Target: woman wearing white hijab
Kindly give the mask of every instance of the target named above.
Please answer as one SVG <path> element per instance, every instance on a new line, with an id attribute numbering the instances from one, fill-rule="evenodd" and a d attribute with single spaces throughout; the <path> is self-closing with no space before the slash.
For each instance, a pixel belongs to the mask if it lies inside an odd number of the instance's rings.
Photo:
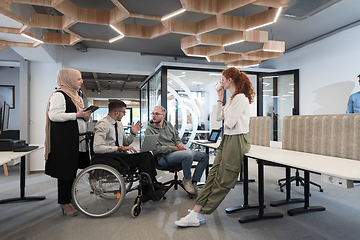
<path id="1" fill-rule="evenodd" d="M 76 216 L 78 213 L 73 202 L 71 195 L 71 188 L 78 168 L 86 168 L 89 164 L 89 158 L 86 150 L 85 141 L 80 142 L 79 133 L 87 132 L 86 122 L 90 119 L 91 111 L 85 111 L 83 102 L 78 92 L 83 82 L 79 71 L 74 69 L 64 69 L 59 70 L 57 76 L 57 83 L 59 87 L 50 97 L 47 105 L 46 114 L 46 121 L 45 156 L 46 164 L 44 173 L 58 179 L 58 199 L 62 212 L 68 216 Z"/>

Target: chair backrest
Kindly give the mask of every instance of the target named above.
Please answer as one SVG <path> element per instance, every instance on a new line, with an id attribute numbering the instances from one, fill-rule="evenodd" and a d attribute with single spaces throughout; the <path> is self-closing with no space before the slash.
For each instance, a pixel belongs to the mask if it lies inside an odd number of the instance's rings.
<path id="1" fill-rule="evenodd" d="M 282 148 L 285 149 L 297 151 L 324 155 L 345 158 L 349 159 L 360 160 L 360 150 L 359 146 L 360 142 L 360 114 L 337 114 L 333 115 L 312 115 L 290 116 L 283 117 L 283 137 Z"/>
<path id="2" fill-rule="evenodd" d="M 248 135 L 249 135 L 251 142 L 252 145 L 266 146 L 269 147 L 270 145 L 270 118 L 271 117 L 267 116 L 259 117 L 251 117 L 250 120 L 249 127 L 249 131 Z"/>

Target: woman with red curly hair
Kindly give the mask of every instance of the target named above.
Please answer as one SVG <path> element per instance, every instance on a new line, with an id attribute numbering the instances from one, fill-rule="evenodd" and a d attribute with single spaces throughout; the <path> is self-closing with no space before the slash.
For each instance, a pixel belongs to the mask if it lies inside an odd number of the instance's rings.
<path id="1" fill-rule="evenodd" d="M 222 71 L 222 87 L 217 92 L 218 96 L 216 113 L 218 122 L 224 120 L 224 136 L 219 147 L 217 149 L 217 154 L 205 184 L 197 198 L 195 207 L 189 211 L 188 215 L 175 222 L 176 225 L 181 227 L 198 226 L 205 223 L 204 214 L 212 214 L 216 209 L 231 189 L 234 188 L 240 172 L 244 156 L 250 149 L 250 141 L 248 136 L 250 116 L 250 105 L 253 101 L 255 94 L 251 81 L 245 73 L 241 72 L 236 67 L 232 67 Z M 223 102 L 224 90 L 229 90 L 232 95 L 223 107 Z"/>

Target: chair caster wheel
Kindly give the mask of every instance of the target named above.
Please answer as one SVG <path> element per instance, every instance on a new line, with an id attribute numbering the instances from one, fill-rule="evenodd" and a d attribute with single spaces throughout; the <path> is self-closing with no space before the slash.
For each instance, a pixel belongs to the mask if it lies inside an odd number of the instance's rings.
<path id="1" fill-rule="evenodd" d="M 136 204 L 132 207 L 131 212 L 132 216 L 135 217 L 139 216 L 139 215 L 141 212 L 141 206 L 138 204 Z"/>
<path id="2" fill-rule="evenodd" d="M 165 197 L 164 195 L 163 200 L 166 200 L 166 196 Z"/>
<path id="3" fill-rule="evenodd" d="M 188 198 L 193 199 L 193 196 L 191 195 L 188 196 L 190 197 Z"/>
<path id="4" fill-rule="evenodd" d="M 325 190 L 321 189 L 320 188 L 320 192 L 323 192 Z"/>
<path id="5" fill-rule="evenodd" d="M 279 190 L 282 192 L 284 192 L 284 190 L 282 189 Z"/>

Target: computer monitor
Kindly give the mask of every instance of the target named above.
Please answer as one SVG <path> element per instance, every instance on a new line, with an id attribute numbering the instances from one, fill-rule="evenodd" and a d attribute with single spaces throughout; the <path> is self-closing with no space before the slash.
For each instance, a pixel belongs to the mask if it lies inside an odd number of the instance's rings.
<path id="1" fill-rule="evenodd" d="M 2 114 L 2 119 L 1 119 L 2 124 L 1 124 L 2 126 L 1 131 L 7 131 L 9 127 L 9 120 L 10 106 L 5 100 L 4 102 Z"/>

